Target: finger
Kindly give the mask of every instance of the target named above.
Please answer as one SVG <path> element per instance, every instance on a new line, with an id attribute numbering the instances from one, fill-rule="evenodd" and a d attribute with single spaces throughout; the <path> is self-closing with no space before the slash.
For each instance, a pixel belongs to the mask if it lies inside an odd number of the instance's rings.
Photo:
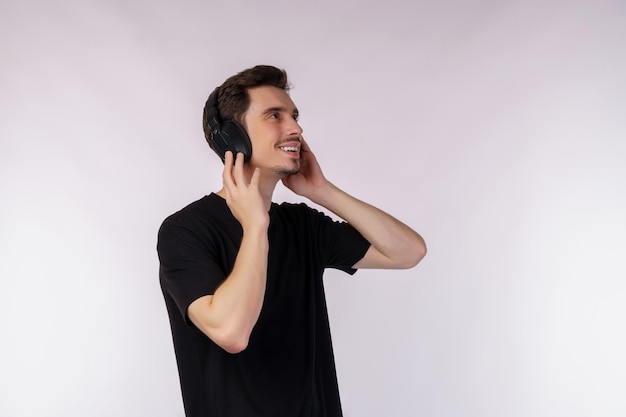
<path id="1" fill-rule="evenodd" d="M 251 179 L 250 186 L 253 187 L 258 188 L 259 183 L 260 179 L 260 173 L 261 171 L 259 167 L 255 168 L 255 169 Z"/>
<path id="2" fill-rule="evenodd" d="M 310 148 L 308 144 L 304 138 L 304 137 L 301 136 L 300 138 L 301 142 L 301 149 L 306 151 L 310 151 Z"/>
<path id="3" fill-rule="evenodd" d="M 314 155 L 309 145 L 304 139 L 305 138 L 301 138 L 301 159 L 304 160 L 310 159 Z"/>
<path id="4" fill-rule="evenodd" d="M 245 184 L 245 176 L 243 167 L 244 165 L 244 157 L 243 153 L 237 153 L 235 163 L 235 167 L 233 171 L 233 175 L 235 180 L 237 184 Z"/>
<path id="5" fill-rule="evenodd" d="M 231 172 L 233 168 L 235 163 L 234 158 L 232 151 L 226 151 L 225 155 L 224 164 L 224 171 Z"/>
<path id="6" fill-rule="evenodd" d="M 232 151 L 229 150 L 225 152 L 225 165 L 230 164 L 232 169 L 232 164 L 234 164 L 233 155 Z"/>
<path id="7" fill-rule="evenodd" d="M 224 169 L 222 174 L 223 182 L 225 186 L 234 186 L 235 184 L 232 173 L 233 169 L 233 155 L 231 151 L 227 151 L 225 154 Z"/>

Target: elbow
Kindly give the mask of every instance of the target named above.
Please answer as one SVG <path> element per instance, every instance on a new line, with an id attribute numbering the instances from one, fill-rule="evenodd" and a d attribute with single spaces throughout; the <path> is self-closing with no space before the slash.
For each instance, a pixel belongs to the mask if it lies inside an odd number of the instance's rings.
<path id="1" fill-rule="evenodd" d="M 404 267 L 405 269 L 409 269 L 414 267 L 425 257 L 427 253 L 427 249 L 425 244 L 422 239 L 418 244 L 413 246 L 412 249 L 405 260 Z"/>
<path id="2" fill-rule="evenodd" d="M 249 341 L 249 334 L 239 331 L 231 331 L 224 329 L 217 332 L 213 332 L 212 338 L 210 337 L 213 341 L 215 343 L 228 353 L 233 354 L 237 354 L 243 352 L 247 348 Z"/>
<path id="3" fill-rule="evenodd" d="M 239 353 L 247 348 L 254 323 L 250 323 L 249 320 L 233 318 L 237 315 L 229 314 L 225 320 L 223 314 L 216 313 L 212 306 L 213 296 L 206 296 L 193 302 L 189 307 L 187 312 L 189 319 L 194 326 L 214 343 L 227 352 L 233 354 Z"/>
<path id="4" fill-rule="evenodd" d="M 243 352 L 247 347 L 247 342 L 232 342 L 234 343 L 224 344 L 220 345 L 220 347 L 230 354 L 237 354 Z"/>

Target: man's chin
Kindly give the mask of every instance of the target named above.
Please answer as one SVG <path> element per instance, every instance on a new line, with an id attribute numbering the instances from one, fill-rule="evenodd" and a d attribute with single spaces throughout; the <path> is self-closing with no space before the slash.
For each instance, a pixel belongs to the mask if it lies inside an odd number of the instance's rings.
<path id="1" fill-rule="evenodd" d="M 276 170 L 281 175 L 279 176 L 284 177 L 296 174 L 300 172 L 300 164 L 297 160 L 297 164 L 290 169 L 289 168 L 281 167 L 277 167 Z"/>
<path id="2" fill-rule="evenodd" d="M 280 171 L 281 177 L 285 177 L 296 174 L 300 172 L 300 168 L 298 167 L 290 170 L 284 170 Z"/>

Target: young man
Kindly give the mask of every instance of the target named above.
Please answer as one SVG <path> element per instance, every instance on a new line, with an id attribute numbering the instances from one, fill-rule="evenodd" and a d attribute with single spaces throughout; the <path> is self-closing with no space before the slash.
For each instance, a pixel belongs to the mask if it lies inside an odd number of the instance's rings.
<path id="1" fill-rule="evenodd" d="M 209 97 L 204 114 L 205 133 L 210 145 L 224 159 L 223 188 L 182 209 L 165 220 L 159 231 L 160 280 L 170 319 L 185 409 L 187 417 L 228 416 L 241 417 L 342 416 L 322 278 L 325 267 L 337 268 L 352 274 L 359 268 L 412 268 L 427 253 L 424 241 L 415 231 L 386 213 L 347 194 L 326 179 L 298 124 L 298 110 L 289 97 L 286 72 L 270 66 L 256 66 L 231 77 Z M 304 204 L 272 203 L 272 195 L 279 180 L 295 193 L 323 206 L 346 221 L 338 222 Z"/>

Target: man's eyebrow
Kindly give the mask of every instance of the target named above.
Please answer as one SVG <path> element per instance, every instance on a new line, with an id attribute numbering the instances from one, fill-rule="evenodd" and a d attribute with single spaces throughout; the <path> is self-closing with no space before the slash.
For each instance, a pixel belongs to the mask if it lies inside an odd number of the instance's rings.
<path id="1" fill-rule="evenodd" d="M 265 115 L 276 112 L 287 112 L 287 107 L 278 106 L 276 107 L 271 107 L 265 110 L 262 114 Z M 293 116 L 298 116 L 299 112 L 297 108 L 294 108 L 293 112 L 292 113 Z"/>

